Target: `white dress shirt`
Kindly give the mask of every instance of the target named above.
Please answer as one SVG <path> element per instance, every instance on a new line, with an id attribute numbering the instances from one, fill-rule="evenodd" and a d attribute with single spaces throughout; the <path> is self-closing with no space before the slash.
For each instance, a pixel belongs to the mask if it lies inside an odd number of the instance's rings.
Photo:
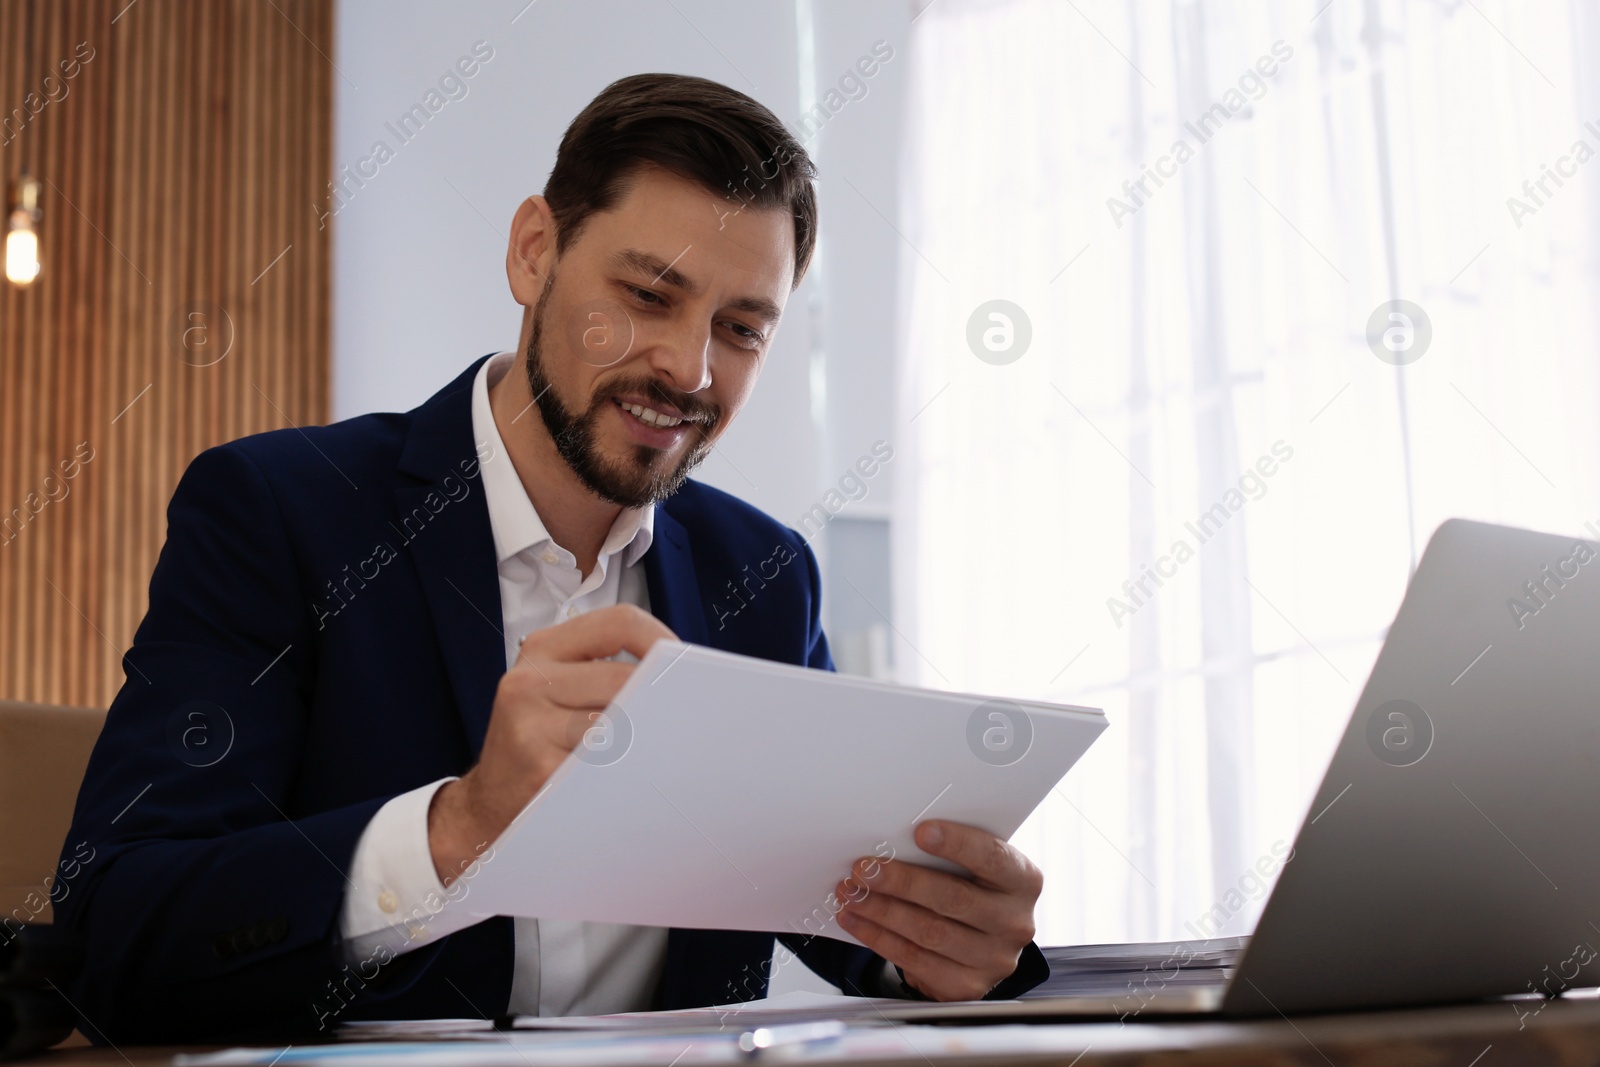
<path id="1" fill-rule="evenodd" d="M 644 571 L 638 564 L 652 542 L 654 508 L 624 509 L 615 521 L 588 576 L 578 571 L 574 554 L 554 543 L 528 496 L 504 446 L 489 403 L 489 387 L 515 366 L 515 354 L 506 352 L 488 359 L 474 378 L 471 421 L 479 453 L 491 456 L 481 463 L 481 487 L 486 497 L 497 557 L 507 667 L 515 662 L 523 636 L 590 611 L 625 602 L 649 608 Z M 434 793 L 449 777 L 391 799 L 375 814 L 356 845 L 341 924 L 348 957 L 363 959 L 381 942 L 398 954 L 483 920 L 452 906 L 470 892 L 471 871 L 447 891 L 436 875 L 428 842 L 427 813 Z M 516 918 L 513 985 L 508 1005 L 480 1005 L 480 1011 L 549 1016 L 647 1010 L 664 962 L 667 930 L 659 928 L 546 919 Z M 581 857 L 552 857 L 552 862 L 581 862 Z"/>

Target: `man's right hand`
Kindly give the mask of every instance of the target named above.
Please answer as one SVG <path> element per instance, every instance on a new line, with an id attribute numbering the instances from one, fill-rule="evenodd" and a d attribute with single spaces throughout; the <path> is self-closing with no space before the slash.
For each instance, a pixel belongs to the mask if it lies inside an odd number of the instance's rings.
<path id="1" fill-rule="evenodd" d="M 624 604 L 598 610 L 527 635 L 516 662 L 500 680 L 479 762 L 462 778 L 445 784 L 435 793 L 428 815 L 429 844 L 435 869 L 442 883 L 448 885 L 480 855 L 485 844 L 496 839 L 542 787 L 632 674 L 635 664 L 606 661 L 624 650 L 642 659 L 656 640 L 676 638 L 663 623 L 636 606 Z"/>

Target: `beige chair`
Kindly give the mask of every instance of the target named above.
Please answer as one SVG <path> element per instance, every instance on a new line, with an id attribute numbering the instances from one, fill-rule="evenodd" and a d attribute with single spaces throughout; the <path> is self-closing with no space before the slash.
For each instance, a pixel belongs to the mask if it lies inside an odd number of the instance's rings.
<path id="1" fill-rule="evenodd" d="M 103 726 L 105 711 L 0 700 L 0 915 L 35 923 L 51 922 L 49 891 L 71 821 L 76 797 L 94 743 Z"/>

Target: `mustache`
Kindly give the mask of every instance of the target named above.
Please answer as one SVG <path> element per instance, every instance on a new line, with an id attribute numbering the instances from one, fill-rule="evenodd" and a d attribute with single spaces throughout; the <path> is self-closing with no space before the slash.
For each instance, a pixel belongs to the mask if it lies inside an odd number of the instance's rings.
<path id="1" fill-rule="evenodd" d="M 667 385 L 655 377 L 629 376 L 607 382 L 597 387 L 593 395 L 593 407 L 618 396 L 629 394 L 644 395 L 676 410 L 689 420 L 694 422 L 704 431 L 709 432 L 720 422 L 722 411 L 719 406 Z"/>

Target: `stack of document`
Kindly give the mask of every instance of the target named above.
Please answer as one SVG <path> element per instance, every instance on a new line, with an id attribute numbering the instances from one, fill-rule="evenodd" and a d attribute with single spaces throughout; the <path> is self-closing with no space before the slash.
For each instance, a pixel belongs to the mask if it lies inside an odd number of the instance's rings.
<path id="1" fill-rule="evenodd" d="M 909 688 L 662 640 L 644 658 L 603 716 L 595 720 L 571 755 L 498 841 L 455 907 L 483 915 L 509 915 L 675 927 L 787 932 L 854 940 L 837 925 L 834 890 L 858 857 L 875 857 L 956 870 L 916 848 L 912 829 L 925 818 L 952 819 L 1008 839 L 1107 725 L 1100 710 Z"/>
<path id="2" fill-rule="evenodd" d="M 1104 995 L 1150 982 L 1166 987 L 1194 985 L 1220 985 L 1230 977 L 1235 962 L 1248 940 L 1247 936 L 1187 941 L 1054 947 L 1042 949 L 1052 969 L 1050 979 L 1023 996 L 1030 999 L 1058 996 Z"/>

